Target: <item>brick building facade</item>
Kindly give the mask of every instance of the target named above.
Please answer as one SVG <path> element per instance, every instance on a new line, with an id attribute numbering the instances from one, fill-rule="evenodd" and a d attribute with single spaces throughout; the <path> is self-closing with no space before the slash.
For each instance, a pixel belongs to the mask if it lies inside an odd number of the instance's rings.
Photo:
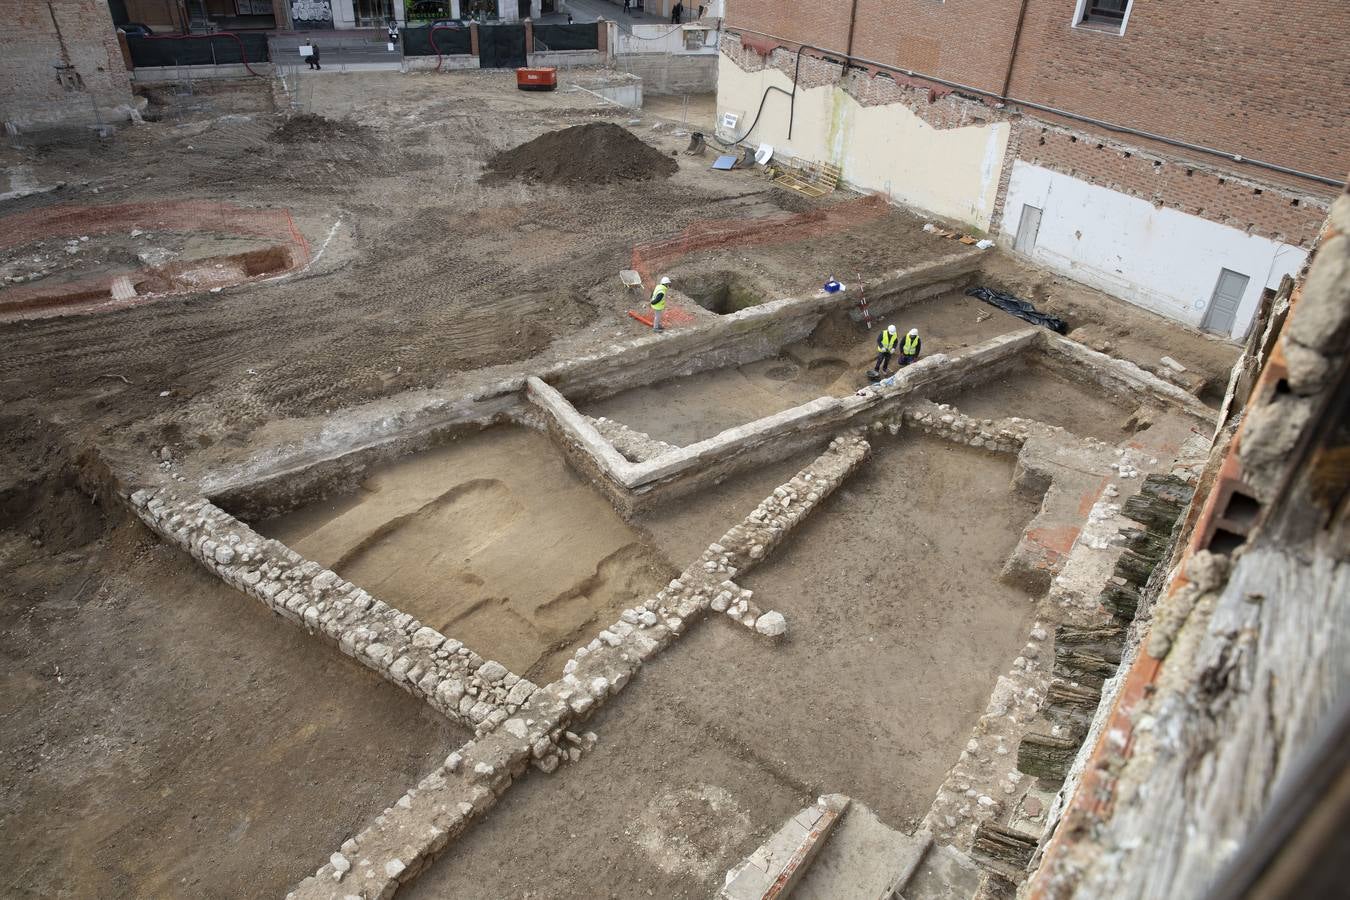
<path id="1" fill-rule="evenodd" d="M 0 0 L 0 99 L 0 120 L 20 129 L 47 124 L 72 123 L 92 125 L 118 116 L 118 107 L 125 108 L 132 102 L 130 82 L 106 0 Z"/>
<path id="2" fill-rule="evenodd" d="M 727 28 L 755 31 L 837 52 L 908 69 L 996 94 L 1018 98 L 1341 181 L 1350 167 L 1350 118 L 1336 101 L 1350 84 L 1350 5 L 1340 0 L 1302 0 L 1278 5 L 1256 1 L 1199 5 L 1176 0 L 1130 0 L 1124 31 L 1074 22 L 1080 0 L 1027 0 L 1019 34 L 1019 4 L 1013 0 L 856 0 L 856 16 L 851 20 L 855 0 L 819 0 L 810 4 L 777 0 L 728 0 Z"/>
<path id="3" fill-rule="evenodd" d="M 1249 2 L 1198 6 L 1171 0 L 1013 0 L 821 0 L 809 6 L 772 0 L 729 0 L 718 109 L 761 119 L 752 138 L 841 165 L 847 181 L 987 231 L 1045 265 L 1189 323 L 1240 337 L 1264 287 L 1302 261 L 1350 164 L 1350 121 L 1339 102 L 1350 79 L 1350 5 L 1339 0 L 1305 0 L 1279 5 Z M 1176 263 L 1175 246 L 1197 249 L 1190 286 L 1148 282 L 1148 271 Z M 1216 319 L 1202 283 L 1235 284 L 1239 275 L 1246 285 L 1238 309 Z M 811 102 L 826 87 L 826 130 L 812 135 Z M 913 183 L 920 171 L 926 181 L 951 181 L 955 195 L 943 197 Z M 978 157 L 950 152 L 959 137 L 988 148 Z M 859 142 L 888 146 L 893 162 L 879 164 Z M 903 107 L 906 113 L 884 119 L 869 111 L 877 105 Z M 779 121 L 808 109 L 803 126 Z M 994 162 L 997 185 L 987 183 Z M 967 169 L 980 167 L 978 184 Z"/>

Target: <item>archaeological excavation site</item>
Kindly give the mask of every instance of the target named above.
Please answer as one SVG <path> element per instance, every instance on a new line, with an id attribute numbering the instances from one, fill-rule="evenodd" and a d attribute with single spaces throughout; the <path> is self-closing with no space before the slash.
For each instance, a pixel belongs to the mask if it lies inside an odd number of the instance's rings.
<path id="1" fill-rule="evenodd" d="M 0 163 L 0 635 L 1 897 L 31 898 L 722 898 L 726 900 L 1025 900 L 1337 896 L 1350 807 L 1350 206 L 1343 182 L 1295 178 L 1317 167 L 1217 161 L 1153 133 L 1100 138 L 1118 173 L 1074 161 L 1087 107 L 1047 112 L 1022 81 L 966 94 L 883 54 L 860 17 L 847 42 L 774 18 L 773 4 L 731 0 L 673 19 L 671 3 L 537 2 L 461 25 L 459 0 L 433 25 L 398 3 L 356 57 L 337 12 L 382 5 L 334 1 L 325 27 L 295 17 L 328 4 L 277 4 L 266 42 L 246 30 L 266 3 L 210 5 L 211 33 L 241 32 L 239 65 L 167 58 L 199 23 L 163 38 L 134 32 L 152 4 L 64 0 L 0 6 L 34 47 L 61 24 L 59 87 L 36 87 L 50 61 L 8 54 Z M 1157 179 L 1218 180 L 1203 210 L 1129 189 L 1136 162 Z M 556 72 L 557 90 L 530 90 L 485 48 L 528 26 L 523 72 Z M 1141 225 L 1100 196 L 1034 188 L 1042 172 L 1138 203 Z M 1077 24 L 1095 26 L 1132 3 L 1080 0 Z M 323 70 L 285 58 L 306 35 L 325 48 Z M 665 84 L 697 66 L 712 80 L 695 90 Z M 1029 0 L 1026 41 L 1041 40 L 1039 0 Z M 1161 27 L 1139 1 L 1136 41 Z M 683 26 L 683 44 L 633 49 Z M 1119 226 L 1112 260 L 1089 247 Z"/>

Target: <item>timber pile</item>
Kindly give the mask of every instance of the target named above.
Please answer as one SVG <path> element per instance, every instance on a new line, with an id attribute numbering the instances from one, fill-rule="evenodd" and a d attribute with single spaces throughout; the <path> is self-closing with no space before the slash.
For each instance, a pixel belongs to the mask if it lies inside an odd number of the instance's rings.
<path id="1" fill-rule="evenodd" d="M 1121 661 L 1127 626 L 1133 620 L 1150 579 L 1171 548 L 1173 531 L 1190 500 L 1193 488 L 1182 480 L 1171 476 L 1150 475 L 1145 479 L 1139 493 L 1125 501 L 1121 512 L 1142 527 L 1123 531 L 1125 546 L 1109 581 L 1098 598 L 1102 606 L 1111 613 L 1111 620 L 1094 627 L 1056 626 L 1054 675 L 1040 714 L 1051 727 L 1048 731 L 1033 731 L 1025 735 L 1018 748 L 1018 769 L 1049 784 L 1062 783 L 1086 735 L 1100 701 L 1104 681 L 1115 674 Z"/>
<path id="2" fill-rule="evenodd" d="M 1190 500 L 1194 489 L 1183 480 L 1172 476 L 1150 475 L 1144 480 L 1139 493 L 1125 501 L 1121 513 L 1144 527 L 1125 531 L 1126 546 L 1117 562 L 1113 577 L 1102 593 L 1099 601 L 1122 623 L 1127 624 L 1133 620 L 1138 610 L 1141 592 L 1170 548 L 1172 532 Z"/>
<path id="3" fill-rule="evenodd" d="M 1025 877 L 1029 865 L 1037 847 L 1037 838 L 988 821 L 978 824 L 970 854 L 987 868 L 1018 881 Z"/>

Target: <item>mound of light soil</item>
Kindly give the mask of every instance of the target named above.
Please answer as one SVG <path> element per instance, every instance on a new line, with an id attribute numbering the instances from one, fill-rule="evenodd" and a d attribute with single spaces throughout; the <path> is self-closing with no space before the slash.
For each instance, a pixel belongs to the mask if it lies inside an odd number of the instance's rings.
<path id="1" fill-rule="evenodd" d="M 596 184 L 670 177 L 678 168 L 676 161 L 651 147 L 622 127 L 611 123 L 595 122 L 546 133 L 530 141 L 498 154 L 488 162 L 488 178 L 497 180 L 512 179 L 563 185 Z"/>

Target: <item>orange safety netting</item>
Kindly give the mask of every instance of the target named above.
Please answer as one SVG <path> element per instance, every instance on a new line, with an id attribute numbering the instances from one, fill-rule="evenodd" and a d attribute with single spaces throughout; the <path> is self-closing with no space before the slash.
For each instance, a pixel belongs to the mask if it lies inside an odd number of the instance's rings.
<path id="1" fill-rule="evenodd" d="M 645 284 L 652 284 L 653 274 L 666 271 L 681 257 L 700 250 L 793 243 L 821 235 L 845 230 L 886 215 L 890 207 L 881 195 L 869 195 L 798 214 L 786 214 L 750 219 L 717 219 L 695 222 L 684 229 L 676 238 L 639 245 L 633 248 L 631 268 L 639 273 Z"/>
<path id="2" fill-rule="evenodd" d="M 309 262 L 310 249 L 288 210 L 241 207 L 232 204 L 195 200 L 178 200 L 106 205 L 64 205 L 38 208 L 0 219 L 0 250 L 52 237 L 101 235 L 130 230 L 191 232 L 201 231 L 243 235 L 274 240 L 294 246 L 296 266 Z"/>

